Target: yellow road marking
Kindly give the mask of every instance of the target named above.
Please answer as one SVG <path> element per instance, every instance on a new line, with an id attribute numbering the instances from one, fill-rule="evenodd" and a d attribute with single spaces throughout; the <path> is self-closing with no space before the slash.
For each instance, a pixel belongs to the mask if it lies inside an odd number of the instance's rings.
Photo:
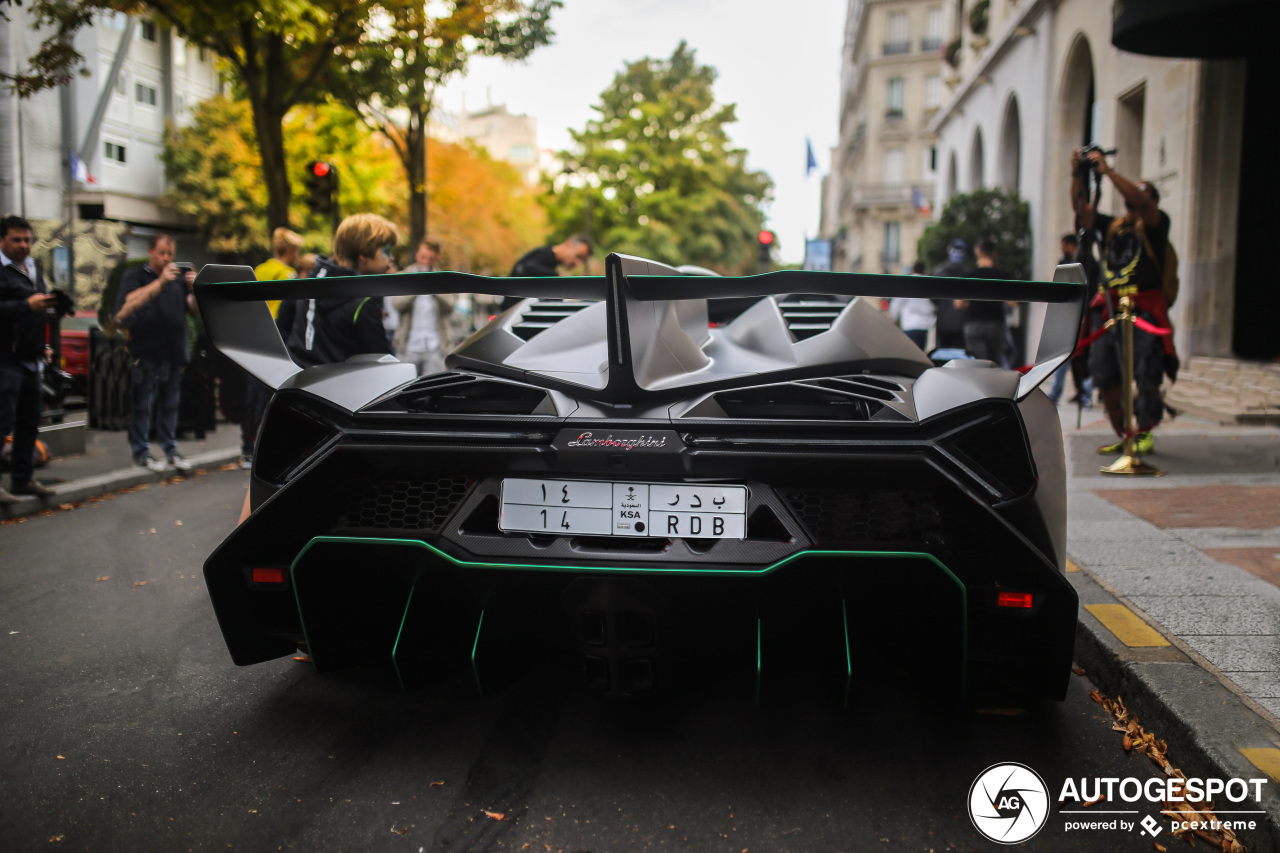
<path id="1" fill-rule="evenodd" d="M 1085 605 L 1085 609 L 1093 615 L 1125 645 L 1131 647 L 1158 647 L 1171 645 L 1168 641 L 1127 607 L 1120 604 L 1096 604 Z"/>
<path id="2" fill-rule="evenodd" d="M 1272 748 L 1250 748 L 1239 750 L 1247 759 L 1274 780 L 1280 781 L 1280 749 Z"/>
<path id="3" fill-rule="evenodd" d="M 1079 572 L 1080 570 L 1079 566 L 1075 564 L 1072 560 L 1068 559 L 1066 561 L 1066 572 Z"/>

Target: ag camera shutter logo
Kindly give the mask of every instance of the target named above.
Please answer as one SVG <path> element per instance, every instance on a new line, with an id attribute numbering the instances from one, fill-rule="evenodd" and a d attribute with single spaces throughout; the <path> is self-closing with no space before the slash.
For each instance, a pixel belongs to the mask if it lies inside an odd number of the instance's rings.
<path id="1" fill-rule="evenodd" d="M 987 768 L 975 780 L 970 789 L 968 803 L 969 814 L 976 829 L 987 839 L 1002 844 L 1017 844 L 1033 837 L 1046 823 L 1049 813 L 1049 798 L 1047 788 L 1042 778 L 1032 768 L 1016 763 L 1000 763 Z"/>

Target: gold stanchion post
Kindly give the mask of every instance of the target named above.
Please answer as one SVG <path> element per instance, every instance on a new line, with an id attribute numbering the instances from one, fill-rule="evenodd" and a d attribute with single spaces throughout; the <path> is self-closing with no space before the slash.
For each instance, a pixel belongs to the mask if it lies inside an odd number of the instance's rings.
<path id="1" fill-rule="evenodd" d="M 1125 434 L 1123 455 L 1113 463 L 1100 469 L 1103 474 L 1139 476 L 1161 476 L 1165 472 L 1144 462 L 1133 448 L 1134 430 L 1133 334 L 1134 322 L 1131 299 L 1123 296 L 1119 301 L 1119 314 L 1106 324 L 1120 323 L 1122 344 L 1122 370 L 1124 421 Z"/>

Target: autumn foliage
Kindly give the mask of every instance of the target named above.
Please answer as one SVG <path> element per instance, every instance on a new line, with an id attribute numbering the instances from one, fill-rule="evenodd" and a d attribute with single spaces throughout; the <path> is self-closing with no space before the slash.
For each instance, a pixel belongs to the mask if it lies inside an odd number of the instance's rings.
<path id="1" fill-rule="evenodd" d="M 195 221 L 212 252 L 240 255 L 247 261 L 268 254 L 267 202 L 248 104 L 220 95 L 196 107 L 191 125 L 167 131 L 164 158 L 168 187 L 162 202 Z M 441 243 L 444 264 L 449 268 L 478 272 L 505 272 L 520 254 L 541 241 L 546 232 L 545 215 L 513 168 L 465 145 L 430 140 L 428 186 L 431 238 Z M 339 175 L 339 201 L 343 215 L 370 211 L 405 225 L 409 195 L 401 162 L 388 139 L 372 131 L 343 105 L 327 104 L 296 107 L 285 119 L 285 145 L 288 162 L 299 164 L 322 158 L 336 165 Z M 329 252 L 331 222 L 309 214 L 304 203 L 303 172 L 300 164 L 289 177 L 293 191 L 289 216 L 305 239 L 308 251 Z"/>

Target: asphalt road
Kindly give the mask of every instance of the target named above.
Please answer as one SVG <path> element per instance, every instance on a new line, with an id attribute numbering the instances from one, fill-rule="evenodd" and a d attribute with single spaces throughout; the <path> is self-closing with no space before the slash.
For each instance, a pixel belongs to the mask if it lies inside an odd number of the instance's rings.
<path id="1" fill-rule="evenodd" d="M 234 524 L 248 478 L 240 471 L 223 471 L 0 527 L 0 850 L 107 850 L 708 851 L 993 850 L 970 822 L 965 803 L 976 775 L 994 763 L 1016 761 L 1036 769 L 1049 785 L 1052 815 L 1027 850 L 1152 850 L 1151 838 L 1117 831 L 1065 832 L 1057 792 L 1066 776 L 1151 777 L 1148 759 L 1125 752 L 1085 678 L 1073 677 L 1068 700 L 1019 710 L 958 707 L 877 683 L 859 683 L 850 709 L 814 690 L 773 694 L 756 710 L 749 695 L 710 688 L 650 703 L 616 705 L 588 694 L 565 672 L 549 668 L 482 698 L 462 676 L 414 693 L 402 693 L 387 673 L 357 672 L 318 677 L 308 664 L 286 658 L 242 670 L 230 663 L 203 587 L 202 561 Z M 888 642 L 865 655 L 884 655 L 894 647 Z"/>

